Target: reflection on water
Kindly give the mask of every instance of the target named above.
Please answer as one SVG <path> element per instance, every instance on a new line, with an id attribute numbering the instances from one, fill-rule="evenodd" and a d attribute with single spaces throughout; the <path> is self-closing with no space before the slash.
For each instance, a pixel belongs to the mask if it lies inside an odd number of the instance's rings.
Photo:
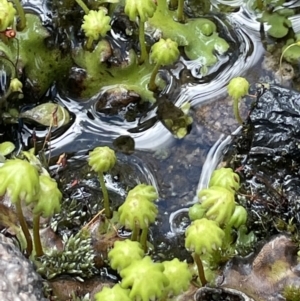
<path id="1" fill-rule="evenodd" d="M 170 70 L 173 74 L 172 81 L 179 81 L 180 75 L 185 67 L 196 79 L 193 83 L 183 84 L 180 90 L 173 91 L 174 101 L 177 107 L 188 101 L 195 107 L 205 102 L 215 101 L 221 97 L 226 96 L 226 85 L 231 78 L 239 75 L 243 76 L 261 60 L 264 50 L 260 42 L 259 22 L 254 21 L 252 17 L 247 10 L 242 9 L 237 12 L 230 14 L 226 20 L 226 22 L 216 18 L 216 21 L 224 34 L 231 47 L 227 55 L 219 58 L 219 63 L 209 69 L 205 75 L 201 75 L 201 61 L 188 61 L 182 58 L 174 70 Z M 156 150 L 162 147 L 167 147 L 175 144 L 176 140 L 172 135 L 160 122 L 155 119 L 155 114 L 156 108 L 149 111 L 146 115 L 138 117 L 135 122 L 128 122 L 114 118 L 109 118 L 101 117 L 101 113 L 95 113 L 95 105 L 96 101 L 108 88 L 106 87 L 88 101 L 84 103 L 79 103 L 71 99 L 58 95 L 57 99 L 62 103 L 72 112 L 76 114 L 76 120 L 70 129 L 61 136 L 51 142 L 53 152 L 58 154 L 68 147 L 68 144 L 76 139 L 76 144 L 71 146 L 73 151 L 78 151 L 84 146 L 91 149 L 100 143 L 104 144 L 109 143 L 114 139 L 120 135 L 129 135 L 135 139 L 136 149 L 143 150 Z M 171 82 L 164 92 L 172 93 L 172 86 L 178 88 L 178 83 Z"/>
<path id="2" fill-rule="evenodd" d="M 232 138 L 236 135 L 241 131 L 242 127 L 240 126 L 232 134 L 226 137 L 223 133 L 220 137 L 212 147 L 211 147 L 203 164 L 201 173 L 200 177 L 195 193 L 195 195 L 192 201 L 186 205 L 190 206 L 198 202 L 197 192 L 203 189 L 208 188 L 209 181 L 213 172 L 218 166 L 220 164 L 227 147 L 232 142 Z M 182 228 L 180 223 L 176 222 L 176 220 L 182 221 L 186 217 L 188 213 L 188 207 L 186 208 L 182 208 L 171 213 L 169 217 L 169 222 L 171 233 L 175 234 L 176 233 L 181 233 L 185 231 L 185 228 Z"/>
<path id="3" fill-rule="evenodd" d="M 212 151 L 215 162 L 204 165 L 205 171 L 205 178 L 198 179 L 208 151 L 221 134 L 194 121 L 190 134 L 182 140 L 175 139 L 156 117 L 157 106 L 150 107 L 148 113 L 137 115 L 136 121 L 128 122 L 118 116 L 108 117 L 95 110 L 96 101 L 109 87 L 105 87 L 98 94 L 86 101 L 80 102 L 65 96 L 62 91 L 56 95 L 56 100 L 63 105 L 76 116 L 71 126 L 63 133 L 57 136 L 53 135 L 49 146 L 52 156 L 57 156 L 64 152 L 81 154 L 100 145 L 111 145 L 113 140 L 121 135 L 130 135 L 135 141 L 135 156 L 127 160 L 137 160 L 136 163 L 147 182 L 153 184 L 158 190 L 160 195 L 159 206 L 162 208 L 157 226 L 160 233 L 165 233 L 169 231 L 169 225 L 167 216 L 171 212 L 175 212 L 193 200 L 198 187 L 206 186 L 210 174 L 218 161 L 218 153 L 224 144 L 220 143 L 219 147 Z M 167 95 L 178 107 L 188 100 L 192 106 L 192 113 L 196 113 L 197 107 L 205 103 L 213 103 L 226 97 L 226 86 L 229 80 L 236 76 L 245 76 L 254 70 L 261 60 L 264 52 L 259 33 L 260 25 L 248 8 L 243 5 L 239 11 L 230 14 L 226 17 L 215 17 L 219 32 L 230 43 L 230 48 L 227 54 L 219 57 L 219 62 L 207 70 L 201 70 L 201 60 L 189 61 L 183 58 L 171 69 L 167 71 L 168 79 L 170 76 L 169 84 L 162 92 L 160 97 Z M 41 131 L 36 133 L 42 137 L 46 133 Z"/>

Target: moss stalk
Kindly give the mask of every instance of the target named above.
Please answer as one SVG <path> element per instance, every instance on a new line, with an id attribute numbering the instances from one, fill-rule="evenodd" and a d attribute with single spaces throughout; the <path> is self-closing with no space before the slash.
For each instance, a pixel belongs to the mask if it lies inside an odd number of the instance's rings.
<path id="1" fill-rule="evenodd" d="M 234 115 L 239 124 L 241 124 L 242 126 L 243 122 L 243 121 L 240 115 L 239 110 L 239 99 L 234 99 L 233 101 L 233 105 Z"/>
<path id="2" fill-rule="evenodd" d="M 147 253 L 147 242 L 148 232 L 148 228 L 144 228 L 143 230 L 142 228 L 142 231 L 140 239 L 140 243 L 145 253 L 146 251 Z"/>
<path id="3" fill-rule="evenodd" d="M 140 20 L 139 25 L 139 40 L 141 52 L 139 60 L 140 65 L 141 64 L 147 59 L 148 55 L 146 47 L 145 38 L 145 33 L 144 26 L 145 28 L 145 23 Z"/>
<path id="4" fill-rule="evenodd" d="M 89 13 L 89 9 L 86 5 L 82 0 L 76 0 L 77 4 L 81 7 L 86 15 Z"/>
<path id="5" fill-rule="evenodd" d="M 157 62 L 152 72 L 148 86 L 149 90 L 151 91 L 155 91 L 157 88 L 157 86 L 155 82 L 156 76 L 159 70 L 160 66 L 159 62 L 158 64 Z"/>
<path id="6" fill-rule="evenodd" d="M 43 255 L 44 254 L 41 242 L 39 230 L 40 230 L 40 215 L 38 214 L 34 214 L 33 219 L 33 235 L 35 251 L 37 257 L 39 257 Z"/>
<path id="7" fill-rule="evenodd" d="M 136 224 L 132 231 L 131 238 L 132 241 L 137 241 L 138 239 L 140 229 Z"/>
<path id="8" fill-rule="evenodd" d="M 19 16 L 19 20 L 20 20 L 18 24 L 17 25 L 17 30 L 20 31 L 24 30 L 26 26 L 26 20 L 25 13 L 20 1 L 18 0 L 13 0 L 17 11 L 17 13 Z"/>
<path id="9" fill-rule="evenodd" d="M 207 284 L 207 280 L 206 280 L 203 266 L 202 261 L 199 255 L 195 253 L 193 255 L 195 263 L 196 263 L 198 271 L 198 275 L 201 282 L 202 286 L 205 286 Z"/>
<path id="10" fill-rule="evenodd" d="M 17 214 L 20 224 L 22 230 L 24 234 L 27 244 L 26 251 L 28 256 L 30 256 L 32 252 L 32 239 L 28 229 L 28 227 L 22 211 L 21 201 L 19 199 L 16 203 L 16 210 Z"/>
<path id="11" fill-rule="evenodd" d="M 111 212 L 109 204 L 109 200 L 107 188 L 106 189 L 104 178 L 103 172 L 99 171 L 98 174 L 99 180 L 103 195 L 104 202 L 105 214 L 105 215 L 108 220 L 111 216 Z"/>
<path id="12" fill-rule="evenodd" d="M 183 22 L 184 20 L 184 0 L 179 0 L 178 3 L 177 14 L 177 18 L 178 22 Z"/>

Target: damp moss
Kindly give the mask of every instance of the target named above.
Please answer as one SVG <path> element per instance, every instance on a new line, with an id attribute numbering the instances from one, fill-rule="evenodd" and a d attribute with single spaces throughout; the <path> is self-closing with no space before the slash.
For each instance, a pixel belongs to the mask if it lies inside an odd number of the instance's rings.
<path id="1" fill-rule="evenodd" d="M 85 230 L 82 230 L 76 234 L 68 238 L 65 234 L 63 237 L 64 249 L 63 251 L 53 250 L 49 251 L 45 251 L 45 255 L 40 257 L 36 260 L 36 264 L 38 268 L 37 271 L 48 279 L 52 279 L 58 275 L 65 274 L 73 275 L 79 277 L 86 278 L 91 277 L 94 273 L 94 253 L 91 244 L 91 237 L 89 232 Z"/>

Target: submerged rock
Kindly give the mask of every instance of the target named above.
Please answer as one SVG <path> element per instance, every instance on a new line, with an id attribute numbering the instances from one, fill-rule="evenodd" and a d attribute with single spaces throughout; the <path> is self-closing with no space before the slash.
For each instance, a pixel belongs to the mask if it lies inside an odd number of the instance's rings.
<path id="1" fill-rule="evenodd" d="M 32 264 L 29 260 L 25 258 L 18 248 L 13 243 L 11 240 L 0 233 L 0 268 L 1 272 L 0 279 L 0 301 L 45 301 L 49 300 L 43 297 L 43 287 L 42 278 L 36 273 Z"/>
<path id="2" fill-rule="evenodd" d="M 95 106 L 96 111 L 111 115 L 119 114 L 118 113 L 118 112 L 125 108 L 130 104 L 134 104 L 139 102 L 141 99 L 140 95 L 133 91 L 128 90 L 125 88 L 121 86 L 116 86 L 116 87 L 109 89 L 102 94 L 98 100 L 97 98 L 97 102 Z"/>

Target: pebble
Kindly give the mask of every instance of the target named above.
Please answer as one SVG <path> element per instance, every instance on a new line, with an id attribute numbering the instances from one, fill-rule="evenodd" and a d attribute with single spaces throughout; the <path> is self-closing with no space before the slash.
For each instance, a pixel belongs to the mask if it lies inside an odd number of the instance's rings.
<path id="1" fill-rule="evenodd" d="M 11 239 L 6 237 L 2 234 L 0 234 L 0 272 L 1 270 L 0 279 L 0 301 L 50 301 L 43 297 L 43 280 L 35 270 L 32 263 L 27 259 L 24 256 Z"/>

